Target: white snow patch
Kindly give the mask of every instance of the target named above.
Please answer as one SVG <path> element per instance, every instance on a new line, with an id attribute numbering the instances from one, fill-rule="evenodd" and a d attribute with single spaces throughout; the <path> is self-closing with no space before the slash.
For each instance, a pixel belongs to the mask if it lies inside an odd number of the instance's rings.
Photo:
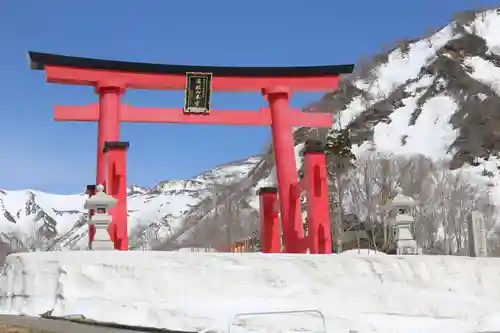
<path id="1" fill-rule="evenodd" d="M 450 40 L 455 37 L 451 26 L 447 26 L 430 37 L 410 44 L 408 53 L 405 55 L 398 49 L 389 54 L 388 62 L 382 65 L 376 70 L 377 84 L 369 84 L 360 80 L 356 81 L 356 86 L 361 89 L 366 90 L 372 97 L 386 96 L 394 90 L 398 86 L 405 83 L 408 79 L 417 77 L 422 67 L 436 57 L 436 51 L 443 47 Z"/>
<path id="2" fill-rule="evenodd" d="M 472 67 L 474 71 L 470 76 L 476 80 L 490 86 L 499 96 L 500 94 L 500 69 L 490 62 L 480 57 L 476 56 L 474 57 L 469 57 L 464 59 L 464 64 L 468 65 Z"/>
<path id="3" fill-rule="evenodd" d="M 407 92 L 415 92 L 417 89 L 422 88 L 428 87 L 432 84 L 436 77 L 433 75 L 425 75 L 417 81 L 408 85 L 405 90 Z"/>
<path id="4" fill-rule="evenodd" d="M 454 113 L 458 106 L 455 100 L 449 96 L 443 95 L 438 95 L 431 98 L 422 106 L 421 113 L 413 126 L 409 126 L 410 118 L 416 107 L 416 98 L 408 98 L 403 100 L 405 106 L 396 110 L 390 115 L 391 123 L 388 124 L 382 123 L 377 124 L 374 129 L 374 141 L 378 151 L 404 155 L 407 154 L 421 154 L 437 160 L 447 155 L 450 146 L 456 138 L 458 131 L 454 129 L 450 123 L 450 118 Z M 402 137 L 406 135 L 406 143 L 402 145 Z"/>
<path id="5" fill-rule="evenodd" d="M 498 9 L 493 9 L 485 12 L 479 13 L 474 21 L 469 25 L 465 27 L 467 32 L 478 36 L 483 38 L 486 42 L 488 48 L 491 53 L 500 54 L 500 36 L 497 31 L 500 31 L 500 14 L 498 13 Z"/>
<path id="6" fill-rule="evenodd" d="M 397 153 L 408 148 L 402 146 L 402 137 L 408 134 L 411 116 L 416 107 L 416 98 L 407 98 L 402 100 L 404 106 L 395 110 L 389 117 L 391 121 L 389 124 L 383 123 L 378 123 L 374 128 L 374 137 L 373 139 L 378 150 L 385 152 L 389 151 Z"/>
<path id="7" fill-rule="evenodd" d="M 83 194 L 63 195 L 51 194 L 29 189 L 28 190 L 6 191 L 0 191 L 0 209 L 3 213 L 8 212 L 16 219 L 16 223 L 5 223 L 0 226 L 0 231 L 7 232 L 18 230 L 27 234 L 31 234 L 33 228 L 40 223 L 35 220 L 40 217 L 35 213 L 35 207 L 26 204 L 33 201 L 37 205 L 50 216 L 57 217 L 60 222 L 55 226 L 58 233 L 65 233 L 70 229 L 75 220 L 75 214 L 78 214 L 82 209 L 87 196 Z"/>
<path id="8" fill-rule="evenodd" d="M 53 316 L 80 314 L 92 319 L 134 325 L 154 326 L 177 330 L 199 330 L 210 327 L 224 332 L 231 318 L 241 312 L 258 312 L 317 309 L 324 313 L 327 320 L 328 332 L 405 332 L 410 333 L 475 332 L 500 329 L 500 290 L 497 285 L 500 278 L 500 259 L 438 256 L 410 256 L 402 257 L 378 255 L 361 256 L 351 255 L 286 255 L 158 252 L 111 252 L 96 252 L 23 253 L 9 256 L 4 273 L 0 280 L 0 312 L 14 314 L 37 315 L 54 308 Z M 318 317 L 301 314 L 294 316 L 251 316 L 239 321 L 236 332 L 279 332 L 288 331 L 319 332 L 322 327 Z"/>
<path id="9" fill-rule="evenodd" d="M 475 95 L 482 101 L 486 100 L 487 99 L 487 95 L 486 95 L 482 93 L 479 93 Z"/>
<path id="10" fill-rule="evenodd" d="M 299 170 L 302 168 L 303 162 L 303 152 L 305 145 L 305 143 L 300 143 L 294 147 L 294 153 L 296 164 L 296 169 Z"/>
<path id="11" fill-rule="evenodd" d="M 346 127 L 367 109 L 369 103 L 360 96 L 356 96 L 346 108 L 339 113 L 338 118 L 338 125 L 342 128 Z"/>
<path id="12" fill-rule="evenodd" d="M 360 79 L 355 82 L 356 87 L 367 92 L 371 98 L 367 101 L 359 96 L 354 98 L 352 102 L 343 110 L 340 113 L 340 123 L 343 128 L 347 126 L 371 105 L 385 98 L 398 87 L 409 80 L 417 77 L 423 67 L 437 57 L 436 52 L 445 45 L 449 41 L 460 36 L 454 34 L 451 26 L 447 26 L 430 37 L 410 44 L 408 54 L 403 54 L 399 48 L 389 54 L 388 61 L 375 69 L 376 80 L 372 82 L 368 82 L 364 79 Z M 433 78 L 429 76 L 424 76 L 418 83 L 410 85 L 410 89 L 413 91 L 421 85 L 428 85 Z"/>

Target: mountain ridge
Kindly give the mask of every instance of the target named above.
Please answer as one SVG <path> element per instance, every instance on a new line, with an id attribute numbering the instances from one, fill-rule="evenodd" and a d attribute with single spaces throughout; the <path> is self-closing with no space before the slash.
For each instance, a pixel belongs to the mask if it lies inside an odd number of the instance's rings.
<path id="1" fill-rule="evenodd" d="M 68 195 L 58 195 L 30 189 L 12 191 L 8 190 L 0 190 L 0 233 L 6 238 L 16 237 L 17 247 L 28 247 L 24 250 L 35 250 L 29 246 L 44 246 L 52 248 L 68 248 L 83 249 L 86 245 L 86 236 L 88 232 L 86 225 L 87 215 L 83 208 L 87 195 L 83 193 Z M 142 228 L 155 227 L 158 237 L 164 236 L 175 229 L 175 221 L 190 210 L 198 201 L 210 195 L 214 184 L 229 182 L 244 176 L 255 164 L 260 159 L 254 155 L 246 159 L 242 159 L 204 171 L 187 180 L 168 180 L 162 181 L 150 188 L 134 185 L 128 186 L 127 191 L 130 232 L 138 232 Z"/>

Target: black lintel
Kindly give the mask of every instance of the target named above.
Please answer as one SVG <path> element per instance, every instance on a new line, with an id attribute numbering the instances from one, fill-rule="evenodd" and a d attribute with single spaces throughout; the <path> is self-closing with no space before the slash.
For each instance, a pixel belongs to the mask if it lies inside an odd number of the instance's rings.
<path id="1" fill-rule="evenodd" d="M 277 193 L 278 191 L 277 187 L 273 186 L 275 187 L 261 187 L 258 191 L 258 195 L 262 194 L 263 193 Z"/>
<path id="2" fill-rule="evenodd" d="M 29 51 L 28 54 L 30 68 L 36 70 L 44 70 L 46 66 L 51 66 L 68 67 L 101 70 L 142 73 L 163 74 L 184 75 L 188 72 L 196 72 L 211 73 L 215 76 L 224 77 L 299 77 L 322 76 L 348 74 L 352 73 L 354 68 L 353 64 L 315 66 L 283 67 L 240 67 L 179 65 L 131 62 L 79 57 L 61 55 Z"/>
<path id="3" fill-rule="evenodd" d="M 92 185 L 86 185 L 86 193 L 93 192 L 97 191 L 96 190 L 96 185 L 94 184 L 90 184 Z"/>
<path id="4" fill-rule="evenodd" d="M 107 152 L 110 150 L 116 149 L 119 150 L 128 150 L 130 144 L 128 143 L 130 142 L 120 141 L 106 141 L 105 143 L 104 141 L 103 152 Z"/>
<path id="5" fill-rule="evenodd" d="M 325 147 L 323 142 L 320 140 L 308 140 L 305 142 L 305 146 L 304 153 L 312 153 L 323 152 L 325 151 Z"/>

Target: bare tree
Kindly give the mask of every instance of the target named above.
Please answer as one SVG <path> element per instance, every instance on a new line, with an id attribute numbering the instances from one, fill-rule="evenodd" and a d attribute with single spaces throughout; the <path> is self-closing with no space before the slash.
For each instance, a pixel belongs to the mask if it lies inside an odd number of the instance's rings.
<path id="1" fill-rule="evenodd" d="M 467 245 L 467 216 L 474 210 L 480 210 L 486 217 L 487 225 L 491 226 L 497 217 L 488 191 L 483 187 L 477 184 L 472 184 L 468 181 L 469 177 L 458 171 L 450 171 L 447 164 L 443 162 L 434 163 L 423 156 L 399 157 L 378 153 L 367 153 L 358 159 L 358 167 L 349 171 L 348 182 L 344 200 L 346 209 L 363 219 L 372 221 L 382 226 L 383 235 L 373 235 L 377 239 L 382 237 L 384 241 L 378 241 L 386 252 L 394 242 L 388 220 L 388 204 L 393 197 L 395 187 L 401 187 L 404 193 L 416 199 L 414 234 L 417 241 L 424 251 L 445 254 L 463 254 Z"/>
<path id="2" fill-rule="evenodd" d="M 9 232 L 0 234 L 1 240 L 9 245 L 13 252 L 27 252 L 46 251 L 52 246 L 53 242 L 45 236 L 41 230 L 37 225 L 33 225 L 28 232 L 16 230 Z"/>
<path id="3" fill-rule="evenodd" d="M 326 137 L 326 143 L 325 152 L 327 155 L 327 161 L 328 185 L 329 193 L 332 240 L 334 240 L 334 244 L 338 253 L 342 251 L 343 228 L 344 208 L 344 196 L 345 186 L 347 182 L 346 176 L 348 171 L 355 166 L 356 157 L 351 150 L 350 132 L 346 129 L 342 130 L 342 125 L 339 118 L 334 120 L 334 125 Z"/>

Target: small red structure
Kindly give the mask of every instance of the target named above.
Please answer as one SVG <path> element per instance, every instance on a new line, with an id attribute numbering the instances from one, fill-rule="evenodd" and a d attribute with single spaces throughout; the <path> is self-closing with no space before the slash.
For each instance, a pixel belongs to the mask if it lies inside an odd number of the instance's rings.
<path id="1" fill-rule="evenodd" d="M 308 249 L 311 254 L 332 254 L 332 246 L 328 200 L 328 188 L 325 153 L 322 142 L 318 140 L 310 140 L 306 142 L 304 149 L 304 177 L 292 187 L 290 199 L 290 216 L 298 211 L 301 215 L 300 200 L 301 194 L 305 192 L 307 211 L 307 219 L 308 233 L 307 237 L 302 236 L 296 243 L 301 246 L 301 252 L 306 252 Z M 259 190 L 260 201 L 261 239 L 262 252 L 267 253 L 281 253 L 280 227 L 279 229 L 277 202 L 278 202 L 277 189 L 272 187 L 264 187 Z"/>
<path id="2" fill-rule="evenodd" d="M 304 176 L 300 182 L 295 194 L 300 197 L 301 191 L 305 191 L 306 195 L 308 231 L 308 235 L 306 245 L 312 254 L 332 254 L 332 245 L 328 199 L 328 188 L 326 164 L 326 159 L 322 141 L 316 140 L 306 141 L 304 153 Z"/>
<path id="3" fill-rule="evenodd" d="M 261 223 L 260 228 L 260 237 L 262 252 L 265 253 L 277 253 L 281 252 L 281 237 L 278 212 L 279 214 L 278 201 L 278 191 L 277 187 L 263 187 L 258 191 L 260 202 L 260 219 Z"/>
<path id="4" fill-rule="evenodd" d="M 303 246 L 299 243 L 302 236 L 302 224 L 299 205 L 292 204 L 291 188 L 297 184 L 292 127 L 332 127 L 332 118 L 331 114 L 303 112 L 297 109 L 290 109 L 289 102 L 292 91 L 332 91 L 337 87 L 340 74 L 352 73 L 353 65 L 301 67 L 224 67 L 169 65 L 115 61 L 65 56 L 45 53 L 29 52 L 30 64 L 32 69 L 45 71 L 47 82 L 52 83 L 93 86 L 99 97 L 99 103 L 85 106 L 55 106 L 54 117 L 56 121 L 98 121 L 97 170 L 96 183 L 105 185 L 107 177 L 109 185 L 118 182 L 123 185 L 126 180 L 125 155 L 114 160 L 114 166 L 108 176 L 104 148 L 105 142 L 120 142 L 120 122 L 178 123 L 271 126 L 275 157 L 281 217 L 283 228 L 285 252 L 298 253 L 303 252 Z M 187 90 L 189 83 L 188 73 L 210 74 L 210 91 L 219 92 L 261 92 L 269 103 L 269 108 L 257 111 L 224 110 L 199 113 L 186 112 L 186 108 L 153 108 L 135 107 L 122 104 L 120 99 L 127 89 L 144 89 Z M 116 248 L 127 250 L 126 215 L 126 204 L 121 204 L 112 210 L 113 223 L 117 229 Z M 120 184 L 112 194 L 121 201 L 126 201 L 126 188 Z M 296 207 L 296 211 L 290 212 L 290 206 Z"/>
<path id="5" fill-rule="evenodd" d="M 88 245 L 89 249 L 92 249 L 92 240 L 94 239 L 95 233 L 95 226 L 91 224 L 90 226 L 89 224 L 89 241 Z M 96 186 L 95 184 L 91 184 L 86 186 L 86 192 L 85 192 L 88 196 L 89 198 L 94 195 L 96 194 Z M 92 211 L 94 210 L 89 210 L 88 214 L 89 216 L 88 217 L 89 221 L 94 212 Z"/>

